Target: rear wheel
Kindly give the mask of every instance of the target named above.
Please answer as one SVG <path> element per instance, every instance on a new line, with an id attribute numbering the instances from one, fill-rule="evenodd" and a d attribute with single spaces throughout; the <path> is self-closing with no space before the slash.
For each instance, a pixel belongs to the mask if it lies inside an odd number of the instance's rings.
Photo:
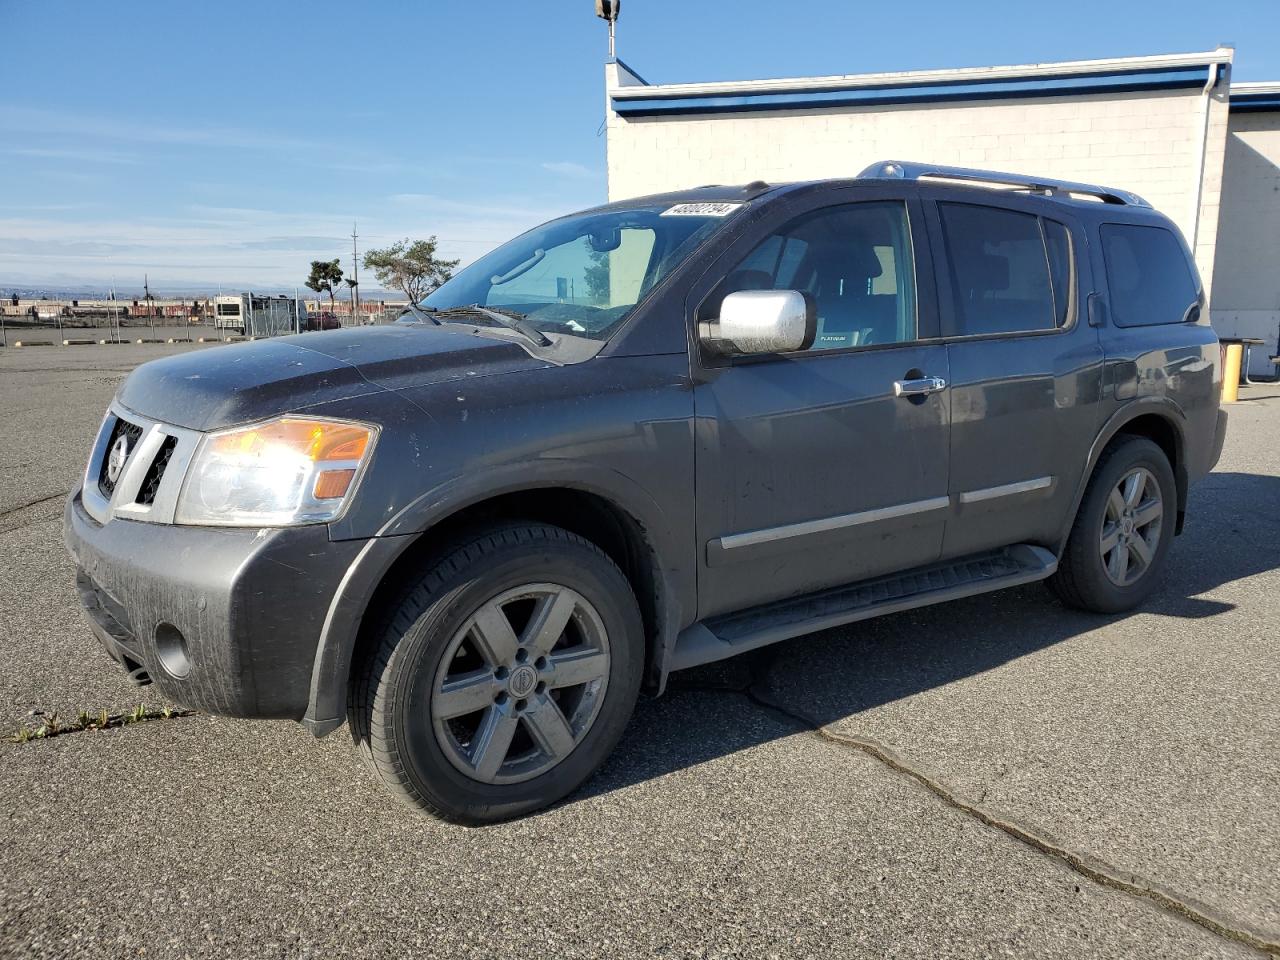
<path id="1" fill-rule="evenodd" d="M 1104 453 L 1096 467 L 1079 510 L 1058 569 L 1048 584 L 1067 605 L 1097 612 L 1112 613 L 1131 609 L 1147 597 L 1157 585 L 1173 535 L 1177 501 L 1174 474 L 1165 454 L 1155 443 L 1143 437 L 1125 436 L 1114 442 Z"/>
<path id="2" fill-rule="evenodd" d="M 630 715 L 638 693 L 643 657 L 643 631 L 635 599 L 622 572 L 593 544 L 558 527 L 527 523 L 474 534 L 445 556 L 404 596 L 352 689 L 349 717 L 358 744 L 382 779 L 406 801 L 448 820 L 476 824 L 518 816 L 554 802 L 580 785 L 612 750 Z"/>

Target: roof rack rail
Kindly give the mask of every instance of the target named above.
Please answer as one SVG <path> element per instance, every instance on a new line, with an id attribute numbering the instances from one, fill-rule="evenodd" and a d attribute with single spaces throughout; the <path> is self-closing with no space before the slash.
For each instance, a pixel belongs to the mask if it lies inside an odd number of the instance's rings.
<path id="1" fill-rule="evenodd" d="M 1148 202 L 1136 194 L 1122 190 L 1090 184 L 975 169 L 901 161 L 880 161 L 870 165 L 859 174 L 859 178 L 920 180 L 925 179 L 937 179 L 992 184 L 1028 190 L 1054 196 L 1084 195 L 1094 197 L 1105 203 L 1145 207 L 1151 207 Z"/>

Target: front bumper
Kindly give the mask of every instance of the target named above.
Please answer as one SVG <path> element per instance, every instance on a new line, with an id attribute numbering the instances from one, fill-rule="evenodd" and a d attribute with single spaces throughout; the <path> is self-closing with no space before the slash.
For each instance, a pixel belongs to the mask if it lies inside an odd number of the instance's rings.
<path id="1" fill-rule="evenodd" d="M 69 496 L 64 513 L 64 537 L 77 565 L 77 583 L 90 625 L 109 654 L 138 680 L 152 679 L 164 694 L 180 704 L 213 713 L 244 717 L 301 719 L 307 710 L 313 667 L 330 608 L 346 574 L 367 541 L 331 541 L 323 524 L 275 529 L 241 529 L 181 526 L 115 518 L 99 524 L 85 509 L 80 490 Z M 183 651 L 175 668 L 174 645 Z"/>

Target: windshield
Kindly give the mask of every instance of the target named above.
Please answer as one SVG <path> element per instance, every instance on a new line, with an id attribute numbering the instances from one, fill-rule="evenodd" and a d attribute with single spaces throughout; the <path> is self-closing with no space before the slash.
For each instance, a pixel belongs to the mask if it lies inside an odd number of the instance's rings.
<path id="1" fill-rule="evenodd" d="M 422 306 L 443 312 L 475 305 L 521 316 L 536 330 L 605 340 L 618 328 L 638 302 L 736 209 L 738 204 L 678 204 L 605 211 L 568 217 L 537 227 L 468 266 L 422 301 Z"/>

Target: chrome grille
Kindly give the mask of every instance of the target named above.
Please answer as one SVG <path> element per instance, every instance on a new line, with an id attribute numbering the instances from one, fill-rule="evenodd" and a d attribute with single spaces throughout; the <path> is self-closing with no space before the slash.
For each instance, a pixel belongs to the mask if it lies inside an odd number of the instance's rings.
<path id="1" fill-rule="evenodd" d="M 136 500 L 140 504 L 150 505 L 154 502 L 166 469 L 172 457 L 177 444 L 177 438 L 173 436 L 166 436 L 159 451 L 150 465 L 144 478 Z"/>
<path id="2" fill-rule="evenodd" d="M 109 475 L 110 451 L 122 436 L 126 438 L 127 444 L 126 464 L 133 453 L 142 434 L 141 427 L 122 418 L 117 418 L 111 431 L 106 447 L 108 455 L 103 457 L 98 476 L 98 485 L 103 494 L 109 498 L 114 492 L 119 475 L 113 480 Z"/>
<path id="3" fill-rule="evenodd" d="M 188 466 L 203 436 L 199 431 L 154 420 L 113 403 L 103 423 L 86 469 L 82 491 L 84 509 L 100 524 L 116 518 L 155 523 L 173 523 L 177 501 Z M 128 455 L 114 482 L 107 476 L 111 449 L 122 437 L 128 441 Z"/>

